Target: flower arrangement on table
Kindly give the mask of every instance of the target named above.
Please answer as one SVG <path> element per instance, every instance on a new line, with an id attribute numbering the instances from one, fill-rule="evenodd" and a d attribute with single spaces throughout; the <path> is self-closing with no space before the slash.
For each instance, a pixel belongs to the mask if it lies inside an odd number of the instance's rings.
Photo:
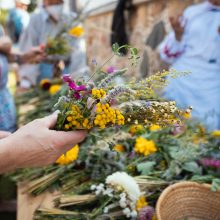
<path id="1" fill-rule="evenodd" d="M 80 145 L 75 147 L 70 154 L 62 156 L 62 160 L 57 161 L 58 166 L 54 166 L 33 172 L 34 176 L 34 180 L 30 182 L 30 192 L 37 194 L 48 188 L 52 183 L 60 185 L 60 190 L 65 193 L 55 201 L 56 209 L 39 209 L 36 216 L 46 219 L 84 219 L 86 216 L 89 219 L 105 219 L 105 217 L 119 219 L 154 219 L 154 207 L 161 192 L 168 185 L 184 180 L 206 183 L 212 183 L 212 191 L 217 190 L 220 184 L 217 164 L 204 164 L 204 159 L 210 158 L 210 154 L 216 154 L 220 139 L 208 133 L 204 133 L 204 129 L 199 125 L 190 125 L 184 128 L 176 134 L 175 128 L 164 128 L 153 126 L 149 128 L 145 128 L 139 125 L 134 131 L 134 126 L 126 127 L 122 129 L 112 128 L 107 128 L 97 133 L 91 133 L 85 142 Z M 207 140 L 199 142 L 194 141 L 195 135 L 201 140 Z M 36 177 L 38 172 L 41 172 L 39 178 Z"/>

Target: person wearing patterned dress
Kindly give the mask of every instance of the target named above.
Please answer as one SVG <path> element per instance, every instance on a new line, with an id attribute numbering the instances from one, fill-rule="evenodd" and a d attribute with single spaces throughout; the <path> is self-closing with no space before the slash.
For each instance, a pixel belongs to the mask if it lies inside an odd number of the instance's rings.
<path id="1" fill-rule="evenodd" d="M 43 52 L 39 49 L 41 48 L 36 48 L 31 50 L 26 53 L 20 55 L 11 53 L 11 48 L 12 44 L 10 39 L 8 37 L 4 36 L 4 32 L 1 26 L 0 29 L 0 82 L 0 131 L 4 131 L 13 132 L 16 130 L 16 110 L 13 98 L 10 93 L 7 87 L 8 77 L 8 61 L 22 63 L 30 62 L 35 61 L 37 62 L 43 58 Z"/>
<path id="2" fill-rule="evenodd" d="M 189 106 L 193 106 L 193 111 L 192 116 L 204 122 L 209 130 L 220 129 L 220 0 L 210 0 L 203 3 L 191 6 L 184 11 L 183 15 L 178 18 L 171 17 L 170 21 L 174 31 L 168 35 L 159 47 L 161 58 L 168 63 L 172 64 L 171 69 L 174 69 L 178 71 L 188 71 L 190 74 L 174 79 L 169 79 L 169 84 L 164 92 L 164 96 L 169 99 L 176 101 L 179 106 L 184 108 Z"/>

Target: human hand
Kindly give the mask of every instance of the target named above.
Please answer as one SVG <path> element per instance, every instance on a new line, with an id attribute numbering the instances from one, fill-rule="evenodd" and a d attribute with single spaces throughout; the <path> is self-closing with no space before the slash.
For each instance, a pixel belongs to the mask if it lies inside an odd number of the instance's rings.
<path id="1" fill-rule="evenodd" d="M 27 52 L 22 55 L 21 56 L 22 63 L 38 63 L 42 61 L 45 57 L 45 54 L 44 49 L 43 49 L 40 47 L 34 47 L 29 51 Z"/>
<path id="2" fill-rule="evenodd" d="M 175 17 L 171 17 L 169 18 L 170 22 L 175 34 L 175 37 L 177 41 L 181 41 L 184 31 L 184 27 L 182 25 L 180 21 L 180 17 L 182 16 L 179 16 Z"/>
<path id="3" fill-rule="evenodd" d="M 10 38 L 6 36 L 2 36 L 1 38 L 0 36 L 0 52 L 5 54 L 8 55 L 10 53 L 12 45 L 12 42 Z"/>
<path id="4" fill-rule="evenodd" d="M 0 131 L 0 139 L 2 139 L 8 137 L 10 134 L 11 136 L 11 133 L 6 131 Z"/>
<path id="5" fill-rule="evenodd" d="M 8 139 L 10 147 L 10 155 L 14 156 L 15 164 L 12 169 L 18 168 L 31 167 L 42 166 L 51 164 L 55 162 L 59 157 L 61 155 L 70 149 L 75 145 L 80 142 L 84 139 L 86 135 L 86 131 L 72 131 L 68 132 L 51 130 L 49 130 L 55 126 L 57 119 L 57 114 L 53 114 L 42 119 L 38 119 L 28 124 L 20 129 L 9 137 L 4 140 Z"/>

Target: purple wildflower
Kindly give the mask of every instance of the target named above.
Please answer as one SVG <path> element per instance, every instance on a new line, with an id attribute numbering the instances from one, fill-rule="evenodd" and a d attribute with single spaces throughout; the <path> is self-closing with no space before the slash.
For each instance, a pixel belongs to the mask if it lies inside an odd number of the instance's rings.
<path id="1" fill-rule="evenodd" d="M 69 88 L 74 91 L 74 96 L 76 99 L 80 99 L 80 93 L 78 92 L 85 91 L 86 91 L 86 87 L 87 86 L 83 85 L 78 86 L 75 82 L 76 81 L 72 80 L 70 74 L 65 74 L 63 77 L 63 81 L 67 83 L 68 83 Z"/>
<path id="2" fill-rule="evenodd" d="M 95 58 L 92 59 L 92 64 L 95 66 L 97 66 L 97 62 Z"/>
<path id="3" fill-rule="evenodd" d="M 106 71 L 107 71 L 108 75 L 109 74 L 113 73 L 116 69 L 115 67 L 111 66 L 109 67 L 108 67 Z"/>
<path id="4" fill-rule="evenodd" d="M 154 216 L 155 212 L 154 208 L 150 206 L 146 206 L 144 207 L 139 211 L 138 216 L 138 220 L 152 220 L 153 216 Z"/>
<path id="5" fill-rule="evenodd" d="M 220 168 L 220 160 L 219 159 L 205 158 L 201 160 L 201 164 L 204 166 L 216 168 Z"/>

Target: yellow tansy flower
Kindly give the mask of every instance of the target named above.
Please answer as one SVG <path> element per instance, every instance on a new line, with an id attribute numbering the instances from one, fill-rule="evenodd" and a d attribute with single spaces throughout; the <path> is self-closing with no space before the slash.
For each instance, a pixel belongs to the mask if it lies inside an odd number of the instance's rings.
<path id="1" fill-rule="evenodd" d="M 161 126 L 155 124 L 150 127 L 150 131 L 157 131 L 161 129 Z"/>
<path id="2" fill-rule="evenodd" d="M 136 209 L 139 210 L 148 205 L 148 204 L 144 196 L 141 196 L 138 200 L 136 204 Z"/>
<path id="3" fill-rule="evenodd" d="M 113 149 L 114 151 L 121 152 L 125 152 L 125 147 L 122 145 L 118 144 L 114 146 Z"/>
<path id="4" fill-rule="evenodd" d="M 212 132 L 211 135 L 215 137 L 218 137 L 219 139 L 220 135 L 220 130 L 216 130 Z"/>
<path id="5" fill-rule="evenodd" d="M 56 94 L 61 88 L 61 85 L 57 84 L 53 85 L 52 85 L 49 90 L 49 93 L 52 95 Z"/>
<path id="6" fill-rule="evenodd" d="M 74 27 L 68 31 L 69 35 L 73 36 L 74 37 L 81 37 L 84 33 L 84 29 L 82 27 L 78 26 L 77 26 L 75 27 Z"/>
<path id="7" fill-rule="evenodd" d="M 77 160 L 79 151 L 79 146 L 77 145 L 75 145 L 72 149 L 67 152 L 65 152 L 67 153 L 62 155 L 57 159 L 56 163 L 61 165 L 65 165 L 69 164 L 74 161 Z"/>
<path id="8" fill-rule="evenodd" d="M 141 125 L 135 125 L 131 126 L 129 131 L 130 131 L 131 134 L 136 134 L 138 132 L 143 130 L 145 128 Z"/>
<path id="9" fill-rule="evenodd" d="M 138 153 L 142 154 L 146 156 L 147 156 L 152 153 L 156 152 L 157 150 L 156 146 L 153 140 L 148 140 L 142 137 L 138 137 L 136 140 L 135 148 L 135 152 Z"/>
<path id="10" fill-rule="evenodd" d="M 186 119 L 190 119 L 191 117 L 191 113 L 189 112 L 185 112 L 183 115 L 184 118 Z"/>

